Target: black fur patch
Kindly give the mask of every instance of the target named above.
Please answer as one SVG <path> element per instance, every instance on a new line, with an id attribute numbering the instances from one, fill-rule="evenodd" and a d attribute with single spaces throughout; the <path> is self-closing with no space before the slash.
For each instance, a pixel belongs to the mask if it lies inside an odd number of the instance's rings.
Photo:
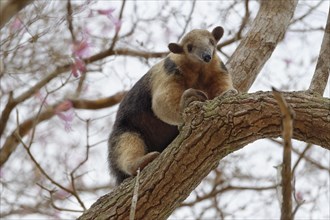
<path id="1" fill-rule="evenodd" d="M 180 74 L 180 70 L 177 67 L 176 63 L 169 58 L 171 57 L 167 57 L 164 62 L 164 69 L 166 73 L 171 74 Z"/>
<path id="2" fill-rule="evenodd" d="M 222 61 L 220 61 L 221 69 L 226 70 L 224 71 L 228 72 L 228 70 L 225 65 Z"/>

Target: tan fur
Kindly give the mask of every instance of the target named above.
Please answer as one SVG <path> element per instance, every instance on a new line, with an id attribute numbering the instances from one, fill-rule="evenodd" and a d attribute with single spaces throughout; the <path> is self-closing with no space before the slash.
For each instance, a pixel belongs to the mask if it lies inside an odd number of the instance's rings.
<path id="1" fill-rule="evenodd" d="M 231 77 L 224 69 L 221 69 L 221 62 L 222 62 L 216 53 L 215 45 L 211 48 L 213 57 L 210 63 L 204 63 L 200 61 L 196 61 L 187 58 L 187 53 L 183 54 L 176 54 L 172 53 L 168 55 L 175 63 L 182 74 L 183 75 L 169 74 L 163 69 L 164 61 L 157 64 L 152 70 L 152 108 L 156 116 L 167 123 L 173 125 L 179 125 L 182 121 L 179 109 L 180 100 L 184 91 L 190 88 L 198 89 L 206 93 L 209 99 L 212 99 L 233 88 Z M 209 45 L 209 39 L 214 37 L 209 31 L 193 30 L 185 37 L 183 39 L 181 44 L 183 48 L 190 43 L 198 48 L 198 44 Z"/>
<path id="2" fill-rule="evenodd" d="M 153 95 L 152 98 L 152 109 L 154 113 L 158 118 L 167 123 L 173 125 L 177 125 L 182 122 L 180 114 L 179 105 L 181 96 L 185 89 L 184 82 L 180 77 L 173 75 L 169 75 L 164 72 L 163 67 L 163 61 L 156 66 L 151 79 L 153 81 L 151 90 Z"/>
<path id="3" fill-rule="evenodd" d="M 122 134 L 119 138 L 119 139 L 116 150 L 117 158 L 116 156 L 118 167 L 126 173 L 130 175 L 133 175 L 136 171 L 134 167 L 137 161 L 137 159 L 143 157 L 145 154 L 145 145 L 143 141 L 138 134 L 130 132 L 127 132 Z"/>

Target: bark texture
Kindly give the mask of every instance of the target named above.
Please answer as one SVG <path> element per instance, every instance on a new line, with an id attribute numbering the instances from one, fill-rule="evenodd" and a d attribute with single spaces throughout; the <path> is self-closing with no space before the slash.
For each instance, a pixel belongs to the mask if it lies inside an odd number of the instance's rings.
<path id="1" fill-rule="evenodd" d="M 173 211 L 203 179 L 209 172 L 217 166 L 220 160 L 229 154 L 240 149 L 248 144 L 262 138 L 272 138 L 281 136 L 281 114 L 276 101 L 271 92 L 260 92 L 252 94 L 242 94 L 238 96 L 225 98 L 219 98 L 203 103 L 196 103 L 189 107 L 184 115 L 185 123 L 181 128 L 180 134 L 166 150 L 153 162 L 142 171 L 140 177 L 140 186 L 135 219 L 166 219 Z M 283 93 L 289 105 L 291 105 L 296 114 L 293 134 L 293 138 L 319 145 L 330 150 L 330 99 L 316 97 L 300 92 Z M 102 197 L 78 219 L 128 219 L 134 183 L 131 179 L 122 184 L 112 192 Z"/>
<path id="2" fill-rule="evenodd" d="M 325 89 L 328 82 L 330 71 L 330 61 L 329 63 L 330 57 L 330 6 L 329 4 L 329 9 L 327 21 L 322 42 L 318 59 L 315 71 L 310 85 L 309 90 L 312 93 L 317 93 L 315 94 L 323 95 Z"/>
<path id="3" fill-rule="evenodd" d="M 261 1 L 260 8 L 256 17 L 247 35 L 242 40 L 229 61 L 227 63 L 229 71 L 233 76 L 234 87 L 242 92 L 246 92 L 251 86 L 260 72 L 260 71 L 275 49 L 278 43 L 282 40 L 291 20 L 298 2 L 298 0 L 266 0 Z"/>

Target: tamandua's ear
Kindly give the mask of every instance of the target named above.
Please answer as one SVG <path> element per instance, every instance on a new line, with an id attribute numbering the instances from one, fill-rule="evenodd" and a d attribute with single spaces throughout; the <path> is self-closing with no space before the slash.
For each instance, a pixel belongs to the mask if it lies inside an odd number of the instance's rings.
<path id="1" fill-rule="evenodd" d="M 182 46 L 176 43 L 170 43 L 168 46 L 169 49 L 172 53 L 179 54 L 183 53 L 184 51 Z"/>
<path id="2" fill-rule="evenodd" d="M 217 42 L 218 42 L 223 35 L 224 31 L 224 29 L 220 26 L 218 26 L 214 28 L 212 32 L 212 34 Z"/>

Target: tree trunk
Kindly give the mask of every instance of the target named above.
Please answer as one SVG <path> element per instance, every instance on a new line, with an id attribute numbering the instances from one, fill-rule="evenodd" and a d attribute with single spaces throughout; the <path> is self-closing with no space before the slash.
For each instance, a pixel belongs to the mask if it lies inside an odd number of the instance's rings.
<path id="1" fill-rule="evenodd" d="M 275 49 L 277 45 L 283 38 L 290 23 L 290 21 L 293 16 L 298 0 L 264 0 L 260 2 L 260 8 L 256 17 L 254 20 L 248 33 L 242 40 L 228 62 L 228 70 L 233 76 L 234 87 L 242 92 L 246 92 L 251 86 L 260 72 L 260 71 Z"/>

